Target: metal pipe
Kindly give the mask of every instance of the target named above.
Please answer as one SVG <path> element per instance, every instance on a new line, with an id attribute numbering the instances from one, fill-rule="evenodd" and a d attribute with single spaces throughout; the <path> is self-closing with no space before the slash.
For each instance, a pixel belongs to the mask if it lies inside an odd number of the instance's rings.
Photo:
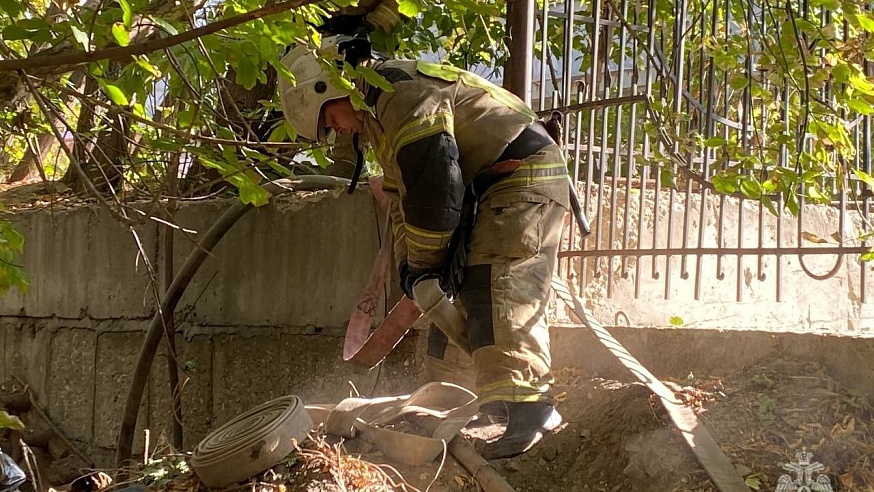
<path id="1" fill-rule="evenodd" d="M 676 11 L 677 17 L 674 28 L 674 40 L 673 51 L 676 55 L 673 64 L 676 75 L 676 84 L 674 88 L 674 114 L 681 114 L 682 110 L 684 76 L 685 36 L 686 13 L 688 6 L 688 0 L 682 0 L 676 6 L 678 10 Z M 673 232 L 674 202 L 676 198 L 676 186 L 672 185 L 670 189 L 667 222 L 667 248 L 672 250 Z M 666 255 L 665 260 L 666 277 L 665 282 L 665 299 L 670 299 L 671 282 L 672 278 L 671 272 L 672 268 L 671 255 Z M 676 176 L 678 168 L 676 162 L 671 165 L 672 177 Z M 674 154 L 679 153 L 678 143 L 674 142 L 672 150 Z M 675 126 L 675 134 L 680 134 L 681 129 L 679 121 Z"/>
<path id="2" fill-rule="evenodd" d="M 161 302 L 161 310 L 155 314 L 150 324 L 133 371 L 122 415 L 116 447 L 116 468 L 123 471 L 125 463 L 130 459 L 136 423 L 144 392 L 156 351 L 161 339 L 167 319 L 172 316 L 178 303 L 192 279 L 213 248 L 240 218 L 254 206 L 238 201 L 232 204 L 215 222 L 192 250 L 182 267 L 177 271 Z M 344 187 L 349 184 L 349 180 L 330 176 L 313 175 L 300 177 L 295 180 L 283 179 L 267 183 L 263 186 L 271 195 L 294 190 L 312 190 L 328 188 Z"/>
<path id="3" fill-rule="evenodd" d="M 549 2 L 544 0 L 542 11 L 540 18 L 541 34 L 541 42 L 540 40 L 541 51 L 539 89 L 538 110 L 544 110 L 546 102 L 546 73 L 551 57 L 550 49 L 548 43 L 549 6 Z"/>
<path id="4" fill-rule="evenodd" d="M 784 255 L 788 254 L 801 255 L 850 255 L 859 254 L 868 251 L 867 247 L 859 246 L 837 247 L 810 247 L 745 247 L 725 248 L 717 247 L 689 248 L 685 250 L 677 248 L 632 248 L 622 253 L 629 256 L 638 257 L 647 256 L 680 255 L 686 254 L 717 255 L 724 254 L 727 250 L 738 256 L 775 255 Z M 571 250 L 558 253 L 560 257 L 588 257 L 602 255 L 603 251 L 589 250 Z"/>
<path id="5" fill-rule="evenodd" d="M 505 67 L 505 77 L 504 86 L 523 100 L 527 106 L 531 105 L 532 66 L 533 60 L 534 0 L 507 0 L 507 31 L 510 38 L 508 44 L 510 55 Z"/>

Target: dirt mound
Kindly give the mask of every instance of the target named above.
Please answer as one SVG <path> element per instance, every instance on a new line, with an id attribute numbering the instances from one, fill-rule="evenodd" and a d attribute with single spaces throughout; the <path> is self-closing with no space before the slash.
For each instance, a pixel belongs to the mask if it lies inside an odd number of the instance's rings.
<path id="1" fill-rule="evenodd" d="M 835 491 L 874 491 L 874 438 L 871 406 L 863 395 L 854 395 L 828 376 L 826 368 L 817 364 L 790 360 L 767 361 L 725 378 L 692 376 L 671 385 L 698 409 L 699 416 L 753 490 L 773 491 L 783 475 L 795 480 L 796 473 L 783 466 L 789 464 L 820 463 L 810 478 L 824 475 Z M 586 380 L 568 371 L 558 387 L 567 392 L 567 398 L 559 407 L 568 423 L 560 431 L 547 437 L 537 449 L 522 457 L 495 463 L 513 486 L 520 491 L 717 491 L 656 400 L 643 386 L 600 380 Z"/>
<path id="2" fill-rule="evenodd" d="M 855 395 L 827 376 L 827 368 L 817 364 L 790 360 L 768 360 L 727 377 L 695 375 L 668 382 L 694 408 L 752 490 L 773 491 L 783 475 L 795 480 L 797 474 L 783 465 L 799 464 L 806 450 L 810 463 L 823 465 L 812 471 L 811 480 L 822 474 L 835 491 L 874 492 L 874 439 L 872 409 L 864 395 Z M 559 369 L 557 389 L 565 394 L 559 406 L 566 423 L 531 452 L 516 458 L 491 462 L 517 491 L 666 492 L 678 491 L 701 492 L 717 491 L 655 398 L 642 385 L 586 378 L 576 370 Z M 432 490 L 464 491 L 468 485 L 449 475 L 438 480 Z M 411 483 L 420 485 L 412 476 Z"/>
<path id="3" fill-rule="evenodd" d="M 774 360 L 764 362 L 727 377 L 693 375 L 667 383 L 694 408 L 753 491 L 775 491 L 780 481 L 795 480 L 799 470 L 810 469 L 810 479 L 829 483 L 833 491 L 874 492 L 874 414 L 865 396 L 848 391 L 828 376 L 826 367 L 802 361 Z M 578 370 L 558 370 L 559 409 L 566 422 L 528 454 L 515 458 L 490 462 L 517 491 L 642 492 L 707 492 L 716 490 L 656 400 L 642 385 L 584 377 Z M 302 451 L 254 480 L 246 489 L 263 491 L 305 490 L 310 491 L 360 490 L 469 492 L 479 490 L 475 480 L 449 456 L 425 467 L 406 467 L 388 462 L 380 451 L 365 441 L 355 439 L 344 442 L 321 438 L 302 444 Z M 187 466 L 173 466 L 174 473 L 165 473 L 168 467 L 161 464 L 161 473 L 155 473 L 155 462 L 135 475 L 162 478 L 149 482 L 150 490 L 203 491 Z M 469 436 L 479 431 L 467 430 Z"/>

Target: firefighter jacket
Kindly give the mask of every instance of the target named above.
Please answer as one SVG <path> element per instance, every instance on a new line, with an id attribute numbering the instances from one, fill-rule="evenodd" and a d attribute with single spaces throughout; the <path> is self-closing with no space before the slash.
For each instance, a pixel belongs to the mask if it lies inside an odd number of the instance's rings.
<path id="1" fill-rule="evenodd" d="M 372 86 L 362 80 L 358 83 L 370 111 L 365 117 L 363 134 L 384 171 L 383 187 L 390 199 L 396 264 L 406 259 L 411 269 L 423 271 L 438 270 L 444 263 L 453 232 L 459 223 L 465 189 L 475 177 L 495 164 L 513 141 L 538 118 L 533 111 L 514 95 L 476 75 L 450 66 L 411 60 L 392 60 L 374 64 L 372 68 L 392 85 L 391 91 Z M 568 206 L 567 168 L 564 162 L 523 164 L 517 170 L 490 187 L 488 193 L 511 192 L 538 195 Z"/>

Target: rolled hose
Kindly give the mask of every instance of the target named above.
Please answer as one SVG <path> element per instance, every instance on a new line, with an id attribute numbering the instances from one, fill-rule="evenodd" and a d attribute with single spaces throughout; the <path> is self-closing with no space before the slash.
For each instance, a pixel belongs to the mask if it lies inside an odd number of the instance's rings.
<path id="1" fill-rule="evenodd" d="M 254 206 L 237 201 L 233 204 L 218 218 L 191 252 L 162 298 L 160 311 L 155 313 L 144 340 L 132 375 L 127 397 L 123 411 L 116 449 L 116 469 L 123 470 L 126 462 L 131 456 L 135 428 L 144 390 L 149 376 L 154 357 L 164 331 L 164 319 L 169 319 L 173 314 L 178 303 L 190 282 L 204 261 L 219 241 L 241 217 Z M 269 182 L 262 186 L 265 190 L 274 195 L 292 191 L 309 191 L 347 186 L 350 180 L 338 177 L 318 175 L 308 175 L 290 179 L 282 179 Z"/>
<path id="2" fill-rule="evenodd" d="M 294 440 L 301 442 L 313 427 L 313 422 L 298 396 L 285 396 L 270 401 L 256 407 L 237 417 L 210 434 L 198 444 L 192 455 L 191 464 L 203 484 L 211 488 L 223 488 L 249 478 L 268 469 L 280 461 L 294 450 Z"/>

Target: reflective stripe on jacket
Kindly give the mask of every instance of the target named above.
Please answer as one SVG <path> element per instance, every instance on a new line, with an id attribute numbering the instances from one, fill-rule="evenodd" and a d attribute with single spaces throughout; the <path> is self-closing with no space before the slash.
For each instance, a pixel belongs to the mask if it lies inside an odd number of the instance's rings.
<path id="1" fill-rule="evenodd" d="M 364 134 L 384 172 L 384 188 L 391 201 L 390 213 L 394 231 L 396 263 L 406 258 L 411 268 L 422 270 L 437 269 L 443 264 L 452 234 L 459 221 L 464 190 L 478 172 L 494 164 L 509 144 L 536 119 L 536 115 L 516 96 L 472 73 L 446 66 L 422 61 L 393 60 L 375 64 L 372 68 L 392 85 L 394 91 L 386 91 L 360 82 L 366 101 L 374 112 L 365 117 Z M 554 182 L 562 181 L 557 189 L 566 193 L 566 163 L 556 162 L 533 169 L 521 169 L 501 184 L 500 189 L 523 187 L 549 195 Z"/>

